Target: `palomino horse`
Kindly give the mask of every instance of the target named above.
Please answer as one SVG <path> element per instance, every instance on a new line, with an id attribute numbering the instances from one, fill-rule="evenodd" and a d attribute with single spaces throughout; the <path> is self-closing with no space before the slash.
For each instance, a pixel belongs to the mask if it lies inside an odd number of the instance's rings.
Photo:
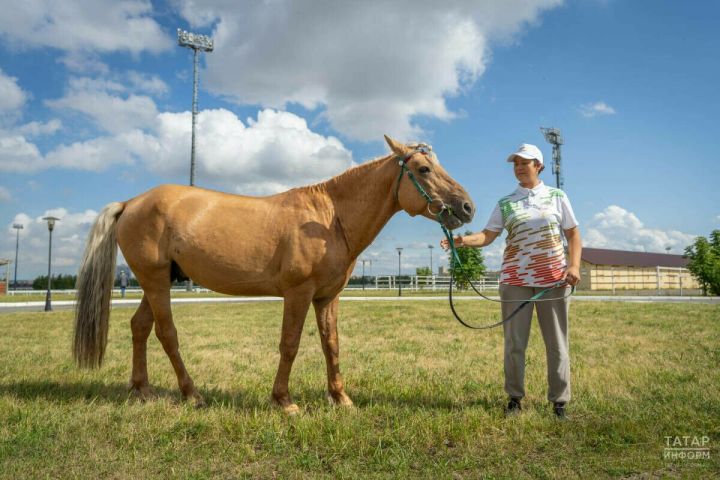
<path id="1" fill-rule="evenodd" d="M 145 293 L 132 321 L 133 361 L 130 389 L 142 399 L 151 395 L 146 364 L 147 339 L 153 327 L 174 368 L 183 397 L 198 406 L 205 405 L 183 363 L 171 311 L 170 290 L 172 280 L 188 278 L 212 290 L 231 295 L 260 295 L 283 296 L 284 302 L 279 365 L 272 392 L 272 400 L 288 413 L 299 411 L 289 395 L 288 380 L 310 304 L 314 306 L 327 368 L 329 400 L 336 405 L 352 405 L 339 372 L 337 322 L 339 295 L 347 283 L 359 255 L 369 245 L 392 216 L 400 210 L 438 220 L 452 230 L 471 220 L 476 210 L 466 191 L 445 172 L 428 146 L 422 144 L 406 146 L 386 137 L 393 153 L 382 158 L 357 166 L 330 180 L 267 197 L 240 196 L 184 186 L 162 185 L 130 200 L 106 205 L 91 230 L 79 274 L 74 340 L 74 357 L 80 366 L 93 368 L 101 365 L 107 341 L 111 291 L 113 285 L 117 244 Z M 427 194 L 421 196 L 416 181 Z"/>

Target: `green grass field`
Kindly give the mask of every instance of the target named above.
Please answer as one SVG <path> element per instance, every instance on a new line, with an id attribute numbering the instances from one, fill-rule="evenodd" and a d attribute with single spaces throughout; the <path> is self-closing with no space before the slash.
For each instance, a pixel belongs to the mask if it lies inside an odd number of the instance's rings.
<path id="1" fill-rule="evenodd" d="M 472 332 L 454 323 L 444 300 L 419 302 L 340 303 L 341 368 L 356 409 L 335 409 L 324 401 L 325 367 L 313 315 L 309 316 L 289 387 L 303 413 L 287 418 L 268 402 L 277 363 L 281 304 L 177 306 L 174 310 L 184 361 L 210 407 L 199 411 L 181 402 L 171 365 L 153 334 L 149 343 L 149 373 L 158 398 L 144 404 L 127 397 L 126 387 L 131 365 L 130 309 L 114 310 L 105 365 L 98 371 L 76 370 L 70 357 L 71 312 L 2 314 L 0 323 L 0 478 L 607 478 L 707 478 L 720 475 L 720 307 L 713 305 L 641 304 L 578 302 L 572 306 L 571 347 L 574 396 L 567 423 L 555 420 L 545 399 L 545 357 L 540 332 L 535 324 L 527 356 L 527 392 L 523 415 L 507 419 L 503 417 L 502 332 Z M 663 460 L 666 436 L 709 436 L 710 459 Z M 497 307 L 487 301 L 460 305 L 466 315 L 484 323 L 495 319 Z"/>

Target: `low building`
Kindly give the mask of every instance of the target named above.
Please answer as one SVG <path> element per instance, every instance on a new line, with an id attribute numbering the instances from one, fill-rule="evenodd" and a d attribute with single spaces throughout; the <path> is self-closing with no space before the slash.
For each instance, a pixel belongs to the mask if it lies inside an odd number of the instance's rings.
<path id="1" fill-rule="evenodd" d="M 683 293 L 700 289 L 699 284 L 687 268 L 688 260 L 680 255 L 591 248 L 583 248 L 581 259 L 581 282 L 578 288 L 584 290 L 615 291 L 619 290 L 646 291 L 656 293 Z"/>

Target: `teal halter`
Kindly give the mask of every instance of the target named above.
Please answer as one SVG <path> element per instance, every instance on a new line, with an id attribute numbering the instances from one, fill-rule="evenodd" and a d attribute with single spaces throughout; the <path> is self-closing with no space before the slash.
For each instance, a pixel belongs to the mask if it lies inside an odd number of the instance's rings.
<path id="1" fill-rule="evenodd" d="M 432 212 L 431 207 L 435 200 L 429 195 L 418 181 L 416 177 L 407 165 L 407 161 L 416 153 L 421 153 L 427 156 L 431 154 L 431 148 L 421 143 L 418 147 L 403 157 L 397 156 L 399 166 L 401 167 L 397 182 L 395 191 L 396 199 L 399 204 L 399 192 L 400 184 L 403 176 L 407 171 L 407 176 L 420 194 L 428 203 L 427 207 L 430 214 L 434 215 L 444 230 L 446 229 L 441 220 L 441 216 L 445 211 L 450 215 L 454 214 L 452 208 L 444 203 L 442 200 L 438 199 L 442 204 L 440 208 L 437 212 Z"/>
<path id="2" fill-rule="evenodd" d="M 421 143 L 417 148 L 403 157 L 397 156 L 399 166 L 401 167 L 400 172 L 396 186 L 396 190 L 395 194 L 399 204 L 399 197 L 398 197 L 400 185 L 403 176 L 407 171 L 407 176 L 420 194 L 428 203 L 427 207 L 430 214 L 435 216 L 451 247 L 453 257 L 457 265 L 462 269 L 462 264 L 456 250 L 450 230 L 443 224 L 441 216 L 445 211 L 450 215 L 454 215 L 452 208 L 440 200 L 443 203 L 438 212 L 434 212 L 430 209 L 434 201 L 422 186 L 407 165 L 407 161 L 416 153 L 421 153 L 427 156 L 431 153 L 431 148 Z"/>

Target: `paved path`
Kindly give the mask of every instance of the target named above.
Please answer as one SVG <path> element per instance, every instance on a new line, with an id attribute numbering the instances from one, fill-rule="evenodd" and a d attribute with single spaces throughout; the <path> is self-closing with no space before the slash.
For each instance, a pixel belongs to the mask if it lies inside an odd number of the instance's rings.
<path id="1" fill-rule="evenodd" d="M 720 305 L 720 297 L 657 296 L 597 296 L 575 295 L 572 301 L 601 301 L 647 303 L 692 303 L 715 304 Z M 282 301 L 281 297 L 183 297 L 171 299 L 173 305 L 188 304 L 241 303 L 273 302 Z M 410 296 L 406 297 L 388 296 L 378 296 L 356 297 L 341 297 L 341 301 L 447 301 L 447 297 L 437 296 Z M 0 313 L 6 313 L 22 311 L 40 311 L 44 310 L 45 301 L 35 301 L 31 302 L 0 302 Z M 112 308 L 137 307 L 141 299 L 112 299 Z M 66 310 L 74 308 L 75 301 L 71 300 L 52 301 L 53 310 Z M 482 298 L 473 296 L 456 296 L 453 300 L 462 301 L 474 301 L 483 300 Z M 499 299 L 497 296 L 489 298 Z"/>

